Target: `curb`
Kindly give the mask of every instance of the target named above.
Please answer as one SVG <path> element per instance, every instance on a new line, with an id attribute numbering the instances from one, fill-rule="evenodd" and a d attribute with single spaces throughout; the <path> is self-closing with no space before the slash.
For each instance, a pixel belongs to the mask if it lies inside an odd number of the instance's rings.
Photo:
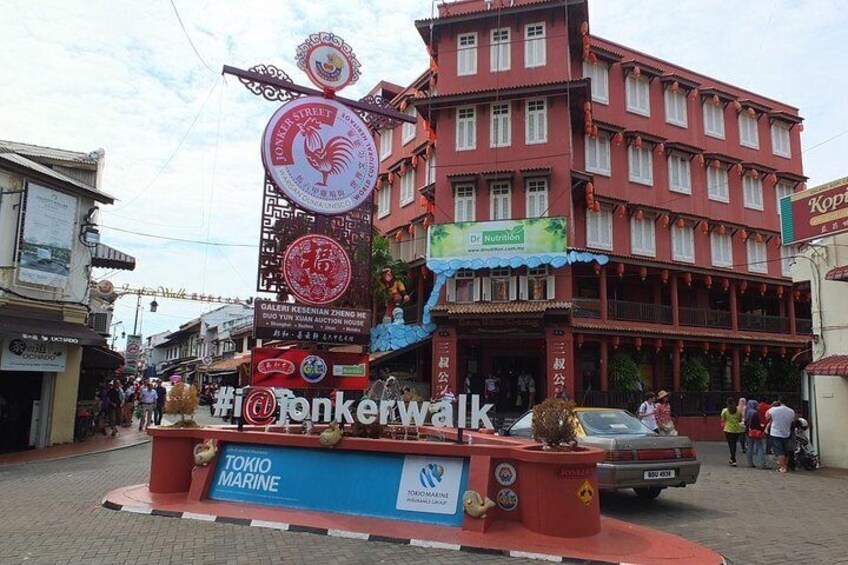
<path id="1" fill-rule="evenodd" d="M 151 442 L 152 438 L 147 438 L 134 443 L 106 448 L 98 450 L 81 453 L 65 455 L 49 458 L 33 460 L 34 461 L 24 461 L 8 463 L 4 463 L 0 462 L 0 468 L 13 466 L 34 464 L 57 461 L 105 453 L 143 445 Z"/>
<path id="2" fill-rule="evenodd" d="M 103 507 L 115 511 L 147 515 L 253 527 L 257 527 L 297 533 L 305 533 L 333 537 L 411 546 L 416 547 L 460 551 L 473 554 L 510 557 L 576 565 L 628 565 L 627 563 L 617 562 L 577 559 L 553 555 L 461 545 L 413 538 L 398 538 L 350 531 L 320 528 L 268 521 L 185 512 L 159 510 L 144 506 L 119 505 L 105 499 L 101 502 Z"/>

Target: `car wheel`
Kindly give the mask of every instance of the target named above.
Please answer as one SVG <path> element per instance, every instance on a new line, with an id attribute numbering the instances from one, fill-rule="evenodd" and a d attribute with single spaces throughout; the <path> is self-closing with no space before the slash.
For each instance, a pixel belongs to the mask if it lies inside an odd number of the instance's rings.
<path id="1" fill-rule="evenodd" d="M 662 487 L 641 487 L 639 488 L 633 488 L 634 491 L 638 497 L 644 499 L 648 499 L 648 500 L 657 498 L 661 493 L 663 489 Z"/>

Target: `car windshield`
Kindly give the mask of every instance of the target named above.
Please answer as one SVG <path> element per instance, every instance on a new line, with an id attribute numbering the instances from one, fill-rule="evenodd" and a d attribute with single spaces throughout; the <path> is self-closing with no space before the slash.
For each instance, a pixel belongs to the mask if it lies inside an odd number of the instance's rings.
<path id="1" fill-rule="evenodd" d="M 577 412 L 577 416 L 584 430 L 587 435 L 622 435 L 629 434 L 640 435 L 653 433 L 636 418 L 624 410 L 610 410 L 599 410 L 581 411 Z"/>

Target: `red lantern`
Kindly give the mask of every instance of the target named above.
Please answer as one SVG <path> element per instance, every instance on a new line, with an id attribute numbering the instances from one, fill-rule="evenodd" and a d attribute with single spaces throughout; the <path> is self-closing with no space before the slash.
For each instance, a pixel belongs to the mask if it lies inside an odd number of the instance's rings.
<path id="1" fill-rule="evenodd" d="M 622 133 L 620 132 L 619 132 L 614 135 L 613 140 L 613 141 L 617 146 L 621 146 L 624 138 Z"/>
<path id="2" fill-rule="evenodd" d="M 428 159 L 432 156 L 433 148 L 433 144 L 431 143 L 432 144 L 428 144 L 425 150 L 425 155 Z"/>
<path id="3" fill-rule="evenodd" d="M 583 103 L 583 108 L 584 114 L 586 114 L 591 113 L 592 107 L 591 102 L 587 101 Z"/>
<path id="4" fill-rule="evenodd" d="M 632 70 L 633 75 L 637 78 L 639 78 L 641 75 L 641 71 L 640 67 L 636 66 L 634 66 Z"/>
<path id="5" fill-rule="evenodd" d="M 622 263 L 618 263 L 617 266 L 617 273 L 620 278 L 624 276 L 625 270 L 625 265 Z"/>
<path id="6" fill-rule="evenodd" d="M 793 297 L 795 301 L 799 301 L 801 296 L 801 291 L 799 290 L 795 290 L 793 293 Z"/>
<path id="7" fill-rule="evenodd" d="M 667 270 L 662 270 L 661 274 L 661 278 L 663 283 L 667 283 L 669 279 L 669 271 Z"/>
<path id="8" fill-rule="evenodd" d="M 642 146 L 642 140 L 641 136 L 637 135 L 634 139 L 633 141 L 633 145 L 637 148 L 641 148 Z"/>
<path id="9" fill-rule="evenodd" d="M 595 213 L 599 213 L 601 211 L 601 207 L 599 202 L 595 200 L 593 210 Z"/>
<path id="10" fill-rule="evenodd" d="M 758 243 L 762 243 L 763 241 L 763 236 L 759 233 L 758 232 L 755 236 L 755 241 Z"/>
<path id="11" fill-rule="evenodd" d="M 642 345 L 642 338 L 640 337 L 636 337 L 634 341 L 635 346 L 637 349 L 641 349 Z"/>
<path id="12" fill-rule="evenodd" d="M 414 224 L 410 224 L 407 231 L 410 236 L 414 237 L 415 233 L 415 226 Z"/>
<path id="13" fill-rule="evenodd" d="M 387 177 L 388 184 L 391 185 L 394 183 L 395 177 L 395 173 L 390 171 Z"/>
<path id="14" fill-rule="evenodd" d="M 715 106 L 719 106 L 720 105 L 720 101 L 719 96 L 714 94 L 712 99 L 713 103 Z"/>
<path id="15" fill-rule="evenodd" d="M 725 343 L 721 343 L 719 347 L 720 352 L 723 354 L 725 353 L 727 348 L 727 344 Z"/>
<path id="16" fill-rule="evenodd" d="M 685 223 L 684 219 L 680 218 L 678 218 L 676 222 L 676 227 L 680 229 L 682 229 L 685 227 Z"/>
<path id="17" fill-rule="evenodd" d="M 752 169 L 750 173 L 751 177 L 755 180 L 758 180 L 759 178 L 759 173 L 756 169 Z"/>
<path id="18" fill-rule="evenodd" d="M 428 201 L 426 197 L 426 196 L 421 195 L 419 198 L 419 206 L 423 208 L 426 208 Z"/>
<path id="19" fill-rule="evenodd" d="M 747 290 L 748 286 L 748 282 L 745 280 L 744 280 L 740 282 L 739 289 L 741 293 L 745 293 Z"/>
<path id="20" fill-rule="evenodd" d="M 722 224 L 720 224 L 717 230 L 718 235 L 723 236 L 726 234 L 726 229 L 724 225 Z"/>
<path id="21" fill-rule="evenodd" d="M 761 348 L 761 352 L 763 356 L 768 355 L 769 349 L 767 345 L 763 345 Z"/>
<path id="22" fill-rule="evenodd" d="M 638 221 L 642 221 L 644 217 L 644 213 L 641 209 L 637 209 L 637 210 L 634 215 L 635 219 Z"/>
<path id="23" fill-rule="evenodd" d="M 749 107 L 747 110 L 747 112 L 748 116 L 752 118 L 756 118 L 756 112 L 753 108 Z"/>
<path id="24" fill-rule="evenodd" d="M 596 138 L 598 137 L 599 133 L 599 131 L 597 125 L 593 125 L 592 128 L 591 137 Z"/>
<path id="25" fill-rule="evenodd" d="M 655 149 L 657 153 L 658 154 L 662 155 L 665 151 L 665 146 L 662 142 L 658 144 L 657 145 Z"/>
<path id="26" fill-rule="evenodd" d="M 620 218 L 624 218 L 626 215 L 627 209 L 625 205 L 619 205 L 617 209 L 617 216 Z"/>
<path id="27" fill-rule="evenodd" d="M 697 161 L 699 166 L 704 166 L 705 164 L 705 159 L 703 154 L 699 153 L 697 156 Z"/>
<path id="28" fill-rule="evenodd" d="M 679 352 L 682 352 L 684 349 L 684 344 L 683 340 L 677 340 L 675 344 L 675 346 Z"/>
<path id="29" fill-rule="evenodd" d="M 746 344 L 744 348 L 745 353 L 746 357 L 750 356 L 751 351 L 752 349 L 750 344 Z"/>
<path id="30" fill-rule="evenodd" d="M 728 278 L 724 278 L 722 281 L 722 287 L 725 292 L 728 291 L 730 285 L 730 281 Z"/>
<path id="31" fill-rule="evenodd" d="M 620 343 L 620 337 L 618 336 L 614 336 L 612 340 L 612 344 L 614 349 L 616 349 L 619 347 Z"/>
<path id="32" fill-rule="evenodd" d="M 692 276 L 691 272 L 686 272 L 684 275 L 684 282 L 685 282 L 687 286 L 691 286 L 692 282 Z"/>
<path id="33" fill-rule="evenodd" d="M 593 269 L 596 275 L 600 275 L 601 271 L 601 266 L 599 263 L 595 262 L 593 265 Z"/>
<path id="34" fill-rule="evenodd" d="M 782 286 L 777 286 L 776 289 L 776 294 L 778 298 L 782 298 L 784 294 L 784 287 Z"/>
<path id="35" fill-rule="evenodd" d="M 375 188 L 379 191 L 383 186 L 385 181 L 384 177 L 381 174 L 377 179 Z"/>
<path id="36" fill-rule="evenodd" d="M 408 171 L 408 164 L 406 160 L 404 160 L 401 165 L 399 171 L 400 169 L 400 174 L 401 176 L 405 175 Z"/>
<path id="37" fill-rule="evenodd" d="M 746 230 L 745 229 L 741 229 L 739 232 L 740 238 L 742 241 L 746 241 L 748 238 L 748 234 Z"/>
<path id="38" fill-rule="evenodd" d="M 766 293 L 768 288 L 766 283 L 761 283 L 759 289 L 761 296 L 764 296 Z"/>
<path id="39" fill-rule="evenodd" d="M 773 245 L 776 249 L 777 248 L 781 247 L 781 240 L 779 237 L 775 237 L 772 239 Z"/>
<path id="40" fill-rule="evenodd" d="M 771 184 L 776 184 L 777 180 L 777 176 L 773 173 L 772 173 L 767 176 L 767 181 Z"/>
<path id="41" fill-rule="evenodd" d="M 586 193 L 589 194 L 594 194 L 594 186 L 592 182 L 591 181 L 586 184 Z"/>
<path id="42" fill-rule="evenodd" d="M 706 275 L 704 280 L 706 288 L 710 289 L 712 287 L 713 281 L 711 276 L 710 275 Z"/>
<path id="43" fill-rule="evenodd" d="M 668 227 L 670 223 L 670 218 L 668 214 L 663 214 L 661 218 L 661 223 L 663 228 L 668 228 Z"/>
<path id="44" fill-rule="evenodd" d="M 742 110 L 742 105 L 738 100 L 734 100 L 733 102 L 733 106 L 736 111 L 738 112 Z"/>
<path id="45" fill-rule="evenodd" d="M 658 353 L 662 348 L 663 346 L 663 340 L 660 338 L 656 338 L 655 341 L 655 348 Z"/>
<path id="46" fill-rule="evenodd" d="M 780 355 L 783 357 L 785 357 L 787 353 L 787 349 L 785 346 L 781 346 L 779 352 L 780 350 Z"/>
<path id="47" fill-rule="evenodd" d="M 641 266 L 639 272 L 640 278 L 643 282 L 646 280 L 647 274 L 647 269 L 645 266 Z"/>
<path id="48" fill-rule="evenodd" d="M 710 349 L 710 345 L 709 342 L 703 342 L 702 345 L 702 350 L 704 353 L 708 353 Z"/>
<path id="49" fill-rule="evenodd" d="M 588 191 L 585 197 L 586 205 L 587 209 L 594 209 L 594 204 L 596 203 L 594 198 L 593 193 L 589 192 Z"/>
<path id="50" fill-rule="evenodd" d="M 411 160 L 411 164 L 414 169 L 417 169 L 419 162 L 419 157 L 417 154 L 413 156 Z"/>
<path id="51" fill-rule="evenodd" d="M 739 176 L 742 176 L 744 170 L 741 164 L 739 163 L 737 163 L 734 167 L 734 169 Z"/>
<path id="52" fill-rule="evenodd" d="M 708 235 L 710 230 L 709 225 L 706 221 L 702 221 L 700 224 L 700 228 L 702 232 L 704 235 Z"/>
<path id="53" fill-rule="evenodd" d="M 395 235 L 395 237 L 396 241 L 400 242 L 403 238 L 403 234 L 402 230 L 398 230 Z"/>
<path id="54" fill-rule="evenodd" d="M 580 25 L 580 31 L 581 35 L 584 35 L 588 34 L 589 30 L 589 25 L 588 21 L 582 21 Z"/>
<path id="55" fill-rule="evenodd" d="M 584 341 L 584 335 L 582 334 L 578 334 L 576 340 L 578 349 L 581 348 L 582 348 Z"/>
<path id="56" fill-rule="evenodd" d="M 678 92 L 680 86 L 678 81 L 674 81 L 671 85 L 670 90 L 674 93 Z"/>
<path id="57" fill-rule="evenodd" d="M 425 229 L 429 227 L 432 223 L 432 220 L 430 216 L 429 215 L 425 217 L 422 223 L 422 224 Z"/>
<path id="58" fill-rule="evenodd" d="M 711 161 L 711 164 L 712 168 L 719 169 L 721 166 L 721 162 L 717 159 L 715 159 Z"/>

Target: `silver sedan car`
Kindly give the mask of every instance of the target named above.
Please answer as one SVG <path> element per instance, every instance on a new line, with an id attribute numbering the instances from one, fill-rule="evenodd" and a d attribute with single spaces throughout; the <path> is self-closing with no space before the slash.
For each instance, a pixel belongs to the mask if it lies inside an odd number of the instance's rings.
<path id="1" fill-rule="evenodd" d="M 689 438 L 684 436 L 660 436 L 651 431 L 629 412 L 620 409 L 579 407 L 575 409 L 577 420 L 577 440 L 579 445 L 591 446 L 605 450 L 605 460 L 597 465 L 597 475 L 600 489 L 612 491 L 632 488 L 640 498 L 655 499 L 666 487 L 684 487 L 697 481 L 700 467 L 696 452 Z M 532 412 L 527 412 L 503 433 L 507 435 L 532 439 L 531 428 Z"/>

